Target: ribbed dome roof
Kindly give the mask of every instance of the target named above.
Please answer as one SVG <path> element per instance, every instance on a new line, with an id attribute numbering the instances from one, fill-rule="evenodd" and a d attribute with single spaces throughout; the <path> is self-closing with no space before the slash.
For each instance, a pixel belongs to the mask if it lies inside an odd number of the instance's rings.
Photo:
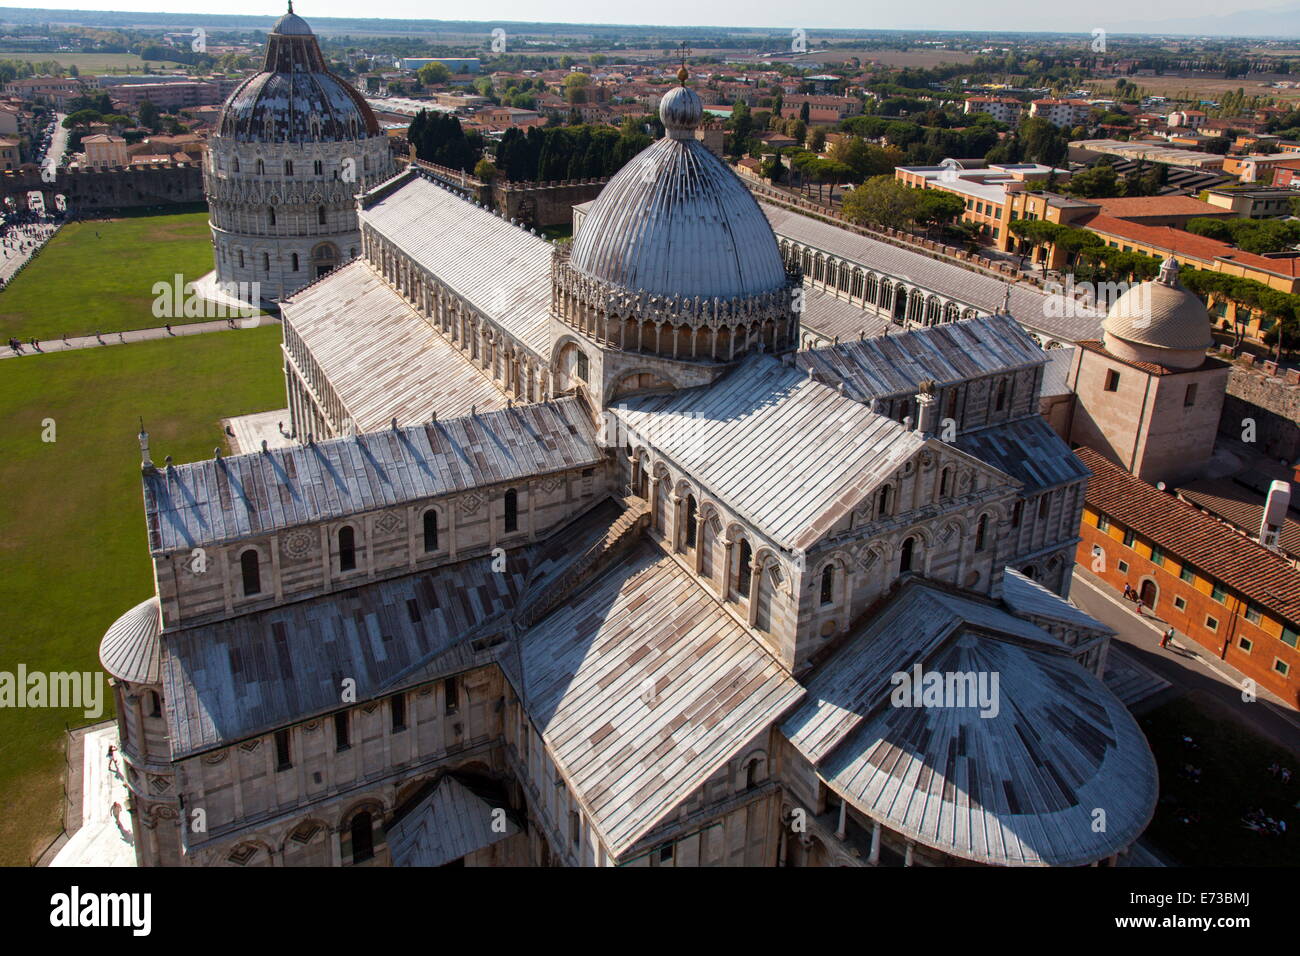
<path id="1" fill-rule="evenodd" d="M 635 157 L 605 186 L 586 217 L 573 246 L 570 263 L 578 272 L 632 291 L 660 295 L 725 299 L 770 293 L 789 284 L 775 236 L 756 201 L 735 175 L 693 136 L 704 110 L 696 93 L 681 86 L 664 95 L 659 110 L 668 134 Z"/>
<path id="2" fill-rule="evenodd" d="M 305 36 L 314 35 L 305 20 L 293 13 L 290 4 L 290 10 L 276 23 L 271 32 L 280 35 Z"/>
<path id="3" fill-rule="evenodd" d="M 1163 263 L 1158 278 L 1132 287 L 1115 301 L 1102 325 L 1104 333 L 1132 343 L 1170 350 L 1206 350 L 1214 344 L 1206 305 L 1193 293 L 1180 284 L 1178 279 L 1179 265 L 1171 258 Z"/>
<path id="4" fill-rule="evenodd" d="M 161 622 L 159 604 L 156 596 L 152 596 L 121 615 L 107 631 L 101 641 L 99 652 L 101 664 L 111 676 L 133 683 L 156 684 L 161 682 L 160 651 L 159 637 L 161 630 Z"/>
<path id="5" fill-rule="evenodd" d="M 317 40 L 306 22 L 290 11 L 277 22 L 270 35 L 263 70 L 243 82 L 227 100 L 218 127 L 221 136 L 244 142 L 267 143 L 296 142 L 346 142 L 380 134 L 380 127 L 372 111 L 358 91 L 328 69 Z"/>

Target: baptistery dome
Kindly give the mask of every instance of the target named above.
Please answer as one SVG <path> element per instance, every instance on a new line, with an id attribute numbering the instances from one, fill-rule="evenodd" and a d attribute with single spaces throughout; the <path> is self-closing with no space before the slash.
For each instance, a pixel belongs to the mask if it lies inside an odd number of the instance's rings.
<path id="1" fill-rule="evenodd" d="M 578 273 L 629 291 L 671 296 L 732 299 L 768 293 L 786 288 L 786 272 L 773 231 L 754 198 L 731 170 L 694 137 L 704 111 L 695 91 L 683 86 L 672 89 L 660 102 L 660 113 L 667 135 L 630 161 L 605 187 L 592 206 L 573 245 L 570 264 Z"/>
<path id="2" fill-rule="evenodd" d="M 390 141 L 362 96 L 343 79 L 330 72 L 310 26 L 290 8 L 270 32 L 263 70 L 243 82 L 228 99 L 209 143 L 203 174 L 215 254 L 215 277 L 227 295 L 271 305 L 358 255 L 360 242 L 355 196 L 395 173 Z"/>
<path id="3" fill-rule="evenodd" d="M 306 22 L 290 10 L 272 29 L 262 70 L 243 82 L 227 100 L 218 127 L 221 135 L 243 142 L 341 142 L 380 134 L 380 127 L 369 105 L 350 84 L 329 71 L 317 40 Z"/>
<path id="4" fill-rule="evenodd" d="M 1156 279 L 1136 285 L 1120 296 L 1110 308 L 1102 326 L 1106 349 L 1121 358 L 1154 363 L 1173 368 L 1194 368 L 1204 363 L 1206 350 L 1214 344 L 1206 305 L 1179 282 L 1179 264 L 1171 258 L 1165 260 Z"/>

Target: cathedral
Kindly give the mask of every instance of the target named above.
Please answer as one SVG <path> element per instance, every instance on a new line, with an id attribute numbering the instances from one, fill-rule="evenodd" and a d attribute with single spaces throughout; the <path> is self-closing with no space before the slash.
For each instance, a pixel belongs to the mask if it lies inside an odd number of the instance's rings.
<path id="1" fill-rule="evenodd" d="M 210 138 L 203 172 L 215 258 L 215 280 L 226 288 L 259 288 L 262 303 L 272 304 L 359 254 L 355 196 L 369 184 L 390 178 L 394 170 L 388 140 L 366 102 L 354 88 L 329 71 L 316 38 L 305 21 L 293 13 L 291 7 L 272 29 L 262 70 L 245 80 L 228 99 L 216 130 Z"/>
<path id="2" fill-rule="evenodd" d="M 1101 680 L 1112 632 L 1067 600 L 1088 472 L 1038 413 L 1047 355 L 1009 315 L 982 316 L 809 349 L 800 329 L 813 321 L 802 280 L 749 191 L 694 135 L 704 111 L 684 72 L 659 107 L 667 134 L 631 161 L 582 212 L 572 243 L 552 244 L 410 168 L 360 189 L 346 224 L 358 230 L 358 251 L 283 300 L 283 362 L 294 443 L 202 462 L 156 465 L 142 432 L 144 510 L 156 592 L 113 624 L 100 648 L 113 684 L 140 866 L 1113 866 L 1145 829 L 1156 804 L 1156 766 L 1141 729 Z M 304 23 L 290 15 L 275 28 L 265 72 L 231 98 L 233 137 L 287 62 L 317 49 Z M 245 197 L 271 195 L 251 141 L 225 154 L 227 182 Z M 370 142 L 359 104 L 292 149 Z M 215 232 L 219 261 L 263 223 L 243 198 L 244 233 Z M 317 120 L 271 111 L 261 122 Z"/>

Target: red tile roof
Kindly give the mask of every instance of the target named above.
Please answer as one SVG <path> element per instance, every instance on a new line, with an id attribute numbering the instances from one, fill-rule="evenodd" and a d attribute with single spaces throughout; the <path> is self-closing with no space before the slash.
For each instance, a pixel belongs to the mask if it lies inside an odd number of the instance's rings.
<path id="1" fill-rule="evenodd" d="M 1240 534 L 1187 503 L 1144 482 L 1087 447 L 1079 447 L 1075 455 L 1094 473 L 1087 486 L 1086 505 L 1120 524 L 1148 538 L 1176 559 L 1189 563 L 1207 577 L 1295 625 L 1300 624 L 1300 571 L 1279 555 Z"/>
<path id="2" fill-rule="evenodd" d="M 1160 216 L 1167 215 L 1190 216 L 1220 216 L 1231 215 L 1230 211 L 1196 199 L 1190 196 L 1171 195 L 1165 196 L 1120 197 L 1094 200 L 1100 207 L 1103 215 L 1124 219 L 1133 216 Z"/>
<path id="3" fill-rule="evenodd" d="M 1095 232 L 1146 245 L 1168 252 L 1209 262 L 1219 259 L 1247 268 L 1294 278 L 1300 275 L 1300 258 L 1271 258 L 1243 251 L 1230 244 L 1170 227 L 1144 225 L 1103 213 L 1099 213 L 1080 222 L 1081 226 Z"/>

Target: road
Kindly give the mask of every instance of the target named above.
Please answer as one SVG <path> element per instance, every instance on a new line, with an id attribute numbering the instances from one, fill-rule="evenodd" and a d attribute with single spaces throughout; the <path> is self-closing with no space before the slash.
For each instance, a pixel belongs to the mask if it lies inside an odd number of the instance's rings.
<path id="1" fill-rule="evenodd" d="M 1244 675 L 1189 639 L 1180 635 L 1164 650 L 1158 646 L 1164 628 L 1148 619 L 1138 617 L 1130 604 L 1088 571 L 1076 567 L 1070 597 L 1082 610 L 1118 631 L 1115 640 L 1122 643 L 1134 658 L 1180 689 L 1208 694 L 1262 736 L 1300 756 L 1300 716 L 1275 695 L 1260 687 L 1255 702 L 1243 702 L 1240 689 Z"/>

